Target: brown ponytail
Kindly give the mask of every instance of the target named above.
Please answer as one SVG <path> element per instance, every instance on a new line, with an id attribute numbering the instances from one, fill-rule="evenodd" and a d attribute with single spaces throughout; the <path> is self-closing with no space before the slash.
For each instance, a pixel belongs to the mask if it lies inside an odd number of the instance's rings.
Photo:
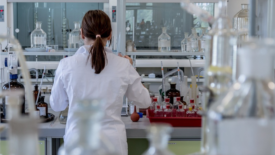
<path id="1" fill-rule="evenodd" d="M 82 33 L 86 38 L 94 40 L 94 43 L 90 50 L 89 56 L 87 60 L 89 60 L 91 56 L 91 66 L 95 71 L 96 74 L 100 74 L 103 69 L 104 69 L 107 62 L 106 52 L 105 51 L 103 41 L 102 39 L 109 37 L 112 31 L 111 24 L 110 20 L 107 14 L 100 10 L 92 10 L 87 12 L 83 18 L 81 27 L 82 29 Z M 111 41 L 110 39 L 110 43 L 111 45 Z"/>

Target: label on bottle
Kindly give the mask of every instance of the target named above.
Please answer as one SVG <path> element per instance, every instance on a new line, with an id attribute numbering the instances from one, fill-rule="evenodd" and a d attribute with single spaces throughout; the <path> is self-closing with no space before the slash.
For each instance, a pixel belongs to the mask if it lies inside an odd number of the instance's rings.
<path id="1" fill-rule="evenodd" d="M 157 109 L 161 109 L 161 106 L 159 105 L 157 105 Z"/>
<path id="2" fill-rule="evenodd" d="M 34 44 L 44 44 L 45 42 L 45 41 L 44 37 L 34 37 Z"/>
<path id="3" fill-rule="evenodd" d="M 38 108 L 40 112 L 40 116 L 46 116 L 46 108 L 44 107 L 37 107 L 37 110 Z"/>
<path id="4" fill-rule="evenodd" d="M 70 44 L 78 44 L 80 41 L 80 36 L 72 36 L 70 42 Z"/>
<path id="5" fill-rule="evenodd" d="M 275 129 L 274 131 L 275 124 L 274 120 L 247 118 L 249 119 L 242 119 L 224 120 L 218 123 L 218 132 L 215 134 L 219 134 L 214 138 L 218 138 L 217 142 L 219 142 L 218 146 L 217 154 L 230 155 L 264 155 L 273 154 L 272 151 L 274 142 L 275 134 Z"/>
<path id="6" fill-rule="evenodd" d="M 166 109 L 170 109 L 170 105 L 166 105 Z"/>
<path id="7" fill-rule="evenodd" d="M 193 49 L 198 47 L 198 42 L 196 41 L 192 41 L 191 44 L 191 46 Z"/>
<path id="8" fill-rule="evenodd" d="M 180 110 L 181 109 L 184 107 L 181 105 L 178 106 Z"/>

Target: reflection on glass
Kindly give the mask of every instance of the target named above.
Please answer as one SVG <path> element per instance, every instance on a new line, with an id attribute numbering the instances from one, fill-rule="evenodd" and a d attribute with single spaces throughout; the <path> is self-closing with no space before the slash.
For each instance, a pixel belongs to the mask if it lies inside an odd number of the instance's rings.
<path id="1" fill-rule="evenodd" d="M 15 36 L 19 41 L 23 48 L 23 49 L 31 46 L 31 37 L 30 35 L 33 29 L 35 29 L 35 21 L 41 21 L 42 23 L 41 29 L 43 29 L 47 35 L 47 45 L 57 45 L 62 49 L 68 47 L 68 40 L 69 34 L 74 28 L 74 21 L 81 22 L 84 15 L 87 11 L 92 10 L 103 10 L 106 4 L 102 3 L 54 3 L 56 2 L 50 3 L 41 3 L 19 2 L 17 3 L 13 3 L 13 8 L 14 20 L 14 28 L 18 28 L 20 31 L 20 33 L 16 33 Z"/>
<path id="2" fill-rule="evenodd" d="M 148 50 L 159 51 L 159 42 L 158 37 L 163 33 L 161 28 L 166 27 L 166 33 L 170 38 L 170 51 L 182 51 L 182 47 L 181 43 L 184 38 L 184 33 L 187 32 L 191 35 L 191 30 L 194 26 L 196 28 L 199 26 L 208 27 L 208 25 L 202 24 L 197 25 L 194 21 L 196 17 L 188 13 L 180 7 L 180 4 L 174 3 L 126 3 L 126 40 L 134 40 L 137 50 Z M 214 15 L 214 9 L 215 3 L 200 3 L 204 8 L 208 8 Z M 168 49 L 163 51 L 169 51 Z M 204 4 L 209 4 L 205 6 Z"/>

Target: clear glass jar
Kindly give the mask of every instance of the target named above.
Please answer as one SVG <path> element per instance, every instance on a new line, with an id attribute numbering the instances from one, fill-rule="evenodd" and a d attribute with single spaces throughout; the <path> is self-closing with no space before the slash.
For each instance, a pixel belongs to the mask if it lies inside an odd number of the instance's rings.
<path id="1" fill-rule="evenodd" d="M 171 49 L 171 37 L 167 34 L 167 30 L 166 27 L 163 27 L 162 29 L 162 33 L 158 38 L 158 51 L 161 52 L 169 52 Z"/>
<path id="2" fill-rule="evenodd" d="M 207 44 L 206 37 L 206 28 L 204 27 L 202 27 L 201 30 L 202 33 L 201 34 L 199 37 L 199 51 L 204 53 L 206 49 L 206 42 Z"/>
<path id="3" fill-rule="evenodd" d="M 46 48 L 47 34 L 43 31 L 42 27 L 41 29 L 42 23 L 40 22 L 36 22 L 36 29 L 31 32 L 31 48 Z"/>
<path id="4" fill-rule="evenodd" d="M 192 52 L 198 52 L 198 38 L 197 33 L 195 28 L 192 28 L 192 35 L 190 37 L 191 44 Z"/>
<path id="5" fill-rule="evenodd" d="M 257 40 L 253 40 L 243 44 L 242 48 L 238 52 L 240 67 L 240 75 L 238 79 L 224 96 L 220 96 L 211 107 L 208 113 L 208 120 L 209 132 L 208 134 L 209 154 L 213 155 L 224 154 L 245 154 L 249 155 L 268 154 L 273 154 L 275 129 L 274 128 L 275 112 L 274 105 L 275 97 L 274 93 L 275 85 L 273 82 L 274 73 L 273 52 L 275 42 L 268 40 L 261 41 Z"/>
<path id="6" fill-rule="evenodd" d="M 243 40 L 247 40 L 248 34 L 248 4 L 243 4 L 241 5 L 242 9 L 234 16 L 233 21 L 233 28 L 238 31 L 239 35 L 239 39 L 245 41 Z"/>
<path id="7" fill-rule="evenodd" d="M 74 22 L 74 30 L 70 33 L 69 34 L 69 40 L 68 45 L 69 43 L 69 48 L 80 48 L 78 47 L 82 46 L 82 41 L 80 35 L 80 23 L 78 22 Z"/>
<path id="8" fill-rule="evenodd" d="M 145 153 L 141 154 L 144 155 L 175 155 L 167 149 L 168 142 L 170 138 L 170 135 L 169 135 L 172 130 L 171 126 L 167 124 L 152 124 L 147 130 L 147 137 L 150 142 L 149 148 L 147 149 Z"/>

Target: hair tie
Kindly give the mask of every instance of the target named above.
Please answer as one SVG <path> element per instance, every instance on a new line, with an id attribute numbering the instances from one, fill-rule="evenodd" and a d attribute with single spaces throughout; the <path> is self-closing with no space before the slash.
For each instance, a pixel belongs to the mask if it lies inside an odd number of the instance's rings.
<path id="1" fill-rule="evenodd" d="M 96 38 L 100 37 L 101 39 L 101 35 L 97 34 L 99 35 L 96 35 Z"/>

